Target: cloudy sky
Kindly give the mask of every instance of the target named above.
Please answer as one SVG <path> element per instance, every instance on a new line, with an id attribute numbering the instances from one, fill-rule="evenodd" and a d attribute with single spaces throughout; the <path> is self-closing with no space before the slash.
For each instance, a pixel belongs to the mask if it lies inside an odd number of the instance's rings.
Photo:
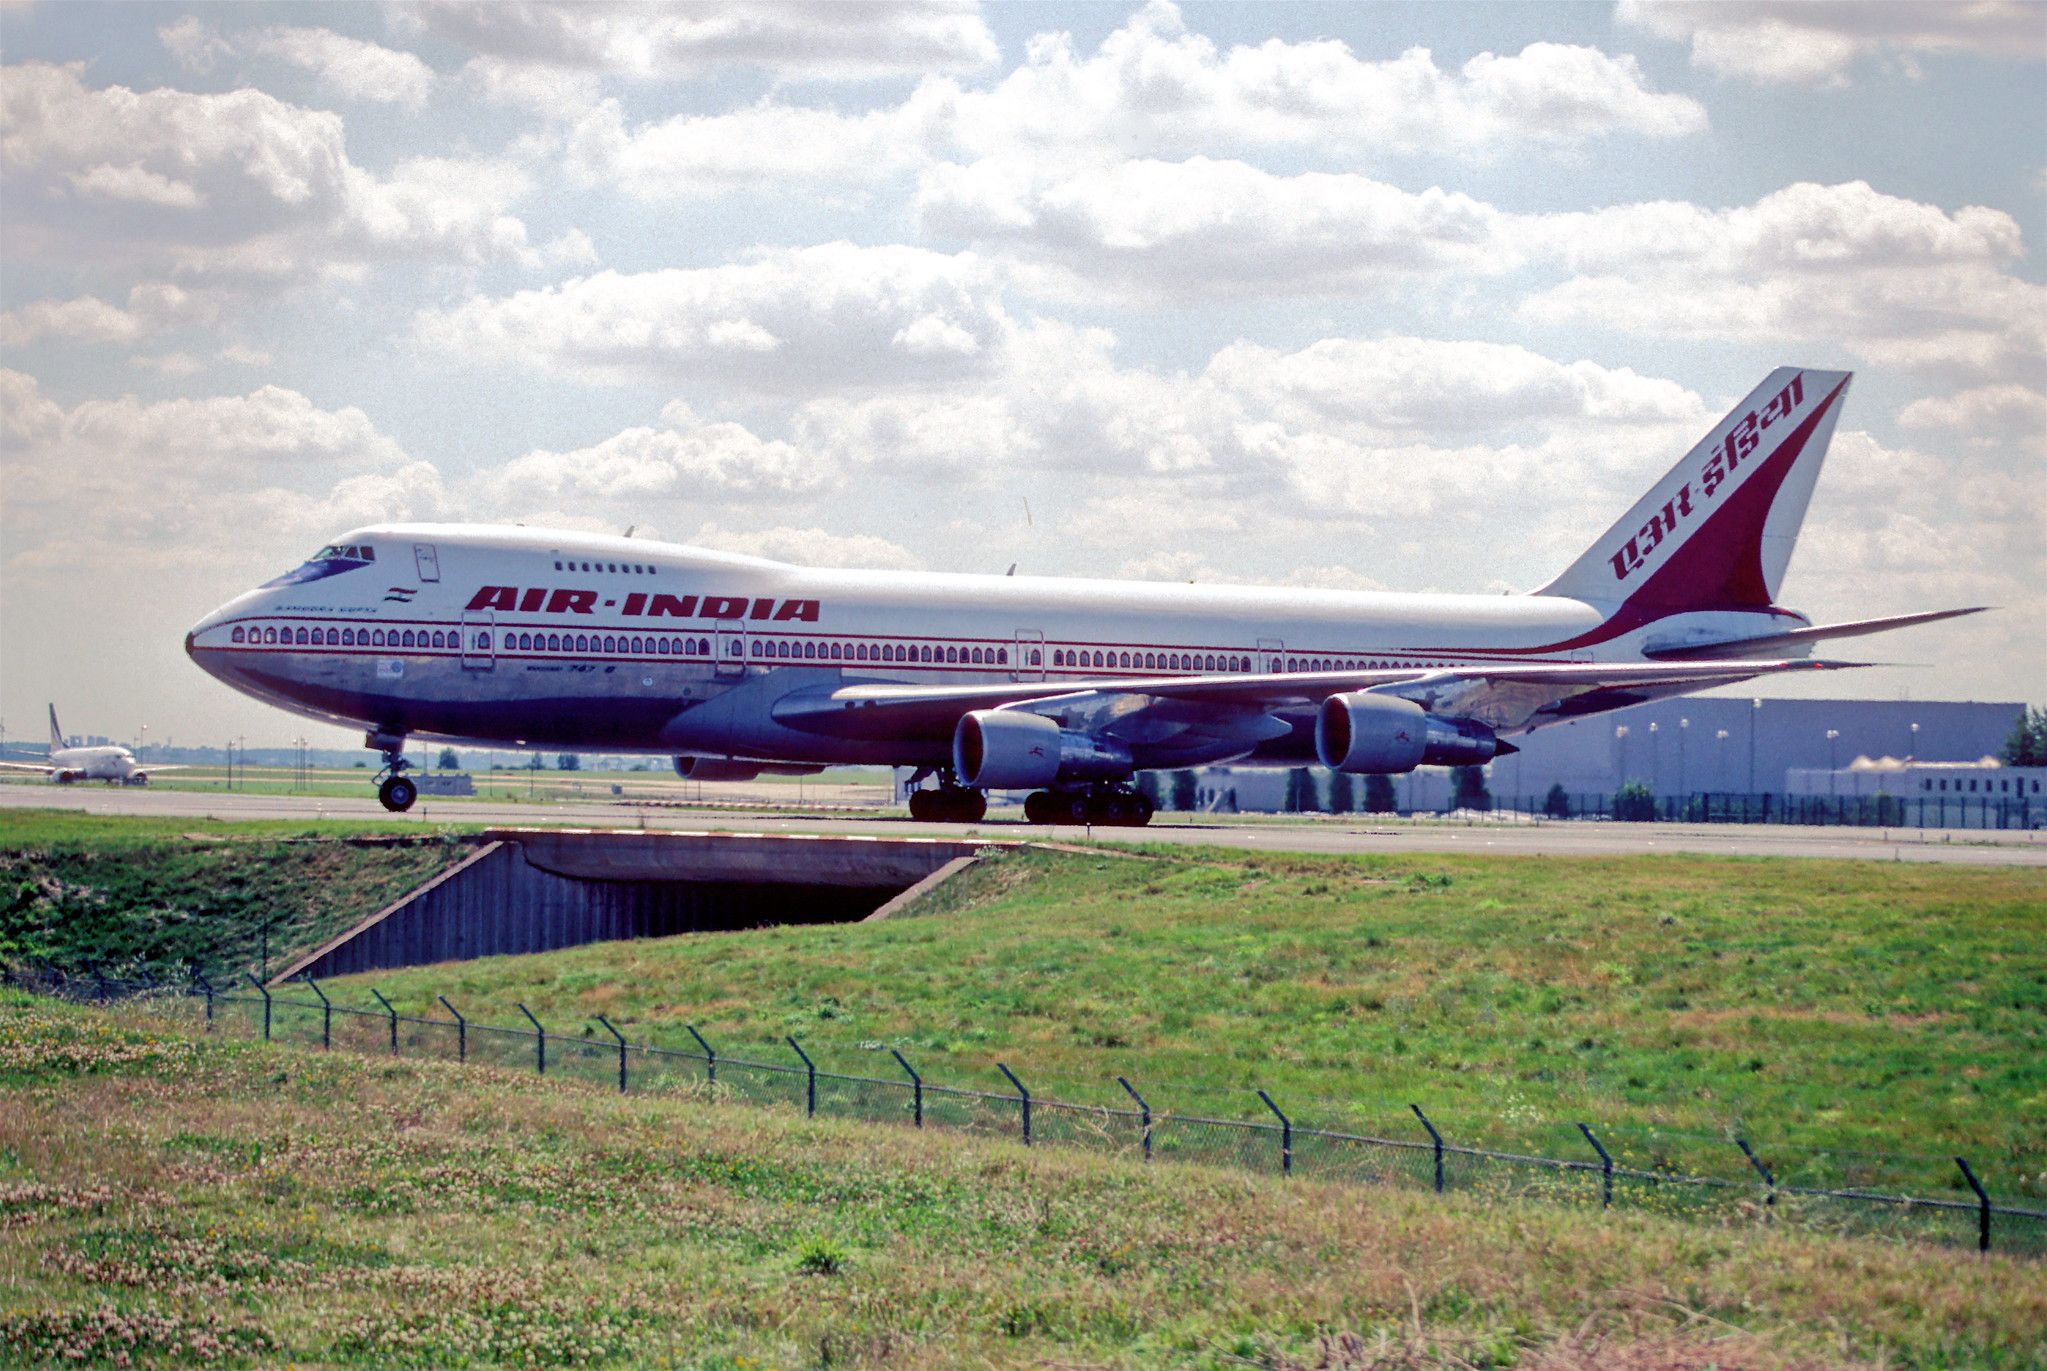
<path id="1" fill-rule="evenodd" d="M 1533 588 L 1572 559 L 1771 366 L 1792 363 L 1859 373 L 1784 594 L 1817 620 L 1991 602 L 2003 612 L 1868 642 L 1869 656 L 1915 665 L 1828 679 L 1809 693 L 2041 700 L 2047 689 L 2047 146 L 2047 7 L 2017 3 L 1217 5 L 727 4 L 716 8 L 506 4 L 0 5 L 0 709 L 10 738 L 38 734 L 48 698 L 73 730 L 194 742 L 287 740 L 303 726 L 207 680 L 179 651 L 189 623 L 355 524 L 385 518 L 556 522 L 833 564 L 1487 592 Z"/>

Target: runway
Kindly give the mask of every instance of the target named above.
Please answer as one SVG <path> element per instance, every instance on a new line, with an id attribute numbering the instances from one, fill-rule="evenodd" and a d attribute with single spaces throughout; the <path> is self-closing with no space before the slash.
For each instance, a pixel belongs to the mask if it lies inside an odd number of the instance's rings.
<path id="1" fill-rule="evenodd" d="M 346 819 L 512 826 L 543 824 L 706 831 L 960 837 L 964 832 L 1005 839 L 1042 839 L 1211 845 L 1255 851 L 1330 854 L 1424 852 L 1566 856 L 1640 855 L 1661 852 L 1741 856 L 1936 862 L 1980 866 L 2047 866 L 2047 837 L 2038 832 L 1556 822 L 1510 819 L 1466 825 L 1434 820 L 1383 820 L 1376 816 L 1306 820 L 1166 815 L 1145 830 L 1095 830 L 1027 825 L 1000 812 L 972 828 L 915 823 L 905 818 L 807 814 L 789 810 L 650 807 L 631 803 L 424 799 L 406 816 L 391 816 L 368 794 L 359 799 L 87 786 L 0 785 L 0 810 L 46 807 L 102 814 L 221 820 Z"/>

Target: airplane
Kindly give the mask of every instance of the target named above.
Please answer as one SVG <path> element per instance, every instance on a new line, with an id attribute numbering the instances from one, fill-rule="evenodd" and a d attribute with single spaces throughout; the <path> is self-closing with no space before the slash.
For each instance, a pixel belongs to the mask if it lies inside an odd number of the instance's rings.
<path id="1" fill-rule="evenodd" d="M 181 769 L 174 766 L 152 766 L 145 769 L 127 748 L 118 745 L 71 747 L 66 744 L 52 703 L 49 707 L 50 743 L 48 764 L 0 762 L 0 768 L 44 773 L 56 784 L 68 784 L 82 780 L 96 780 L 127 785 L 146 785 L 152 772 Z"/>
<path id="2" fill-rule="evenodd" d="M 1524 595 L 1412 594 L 816 568 L 644 540 L 520 527 L 390 523 L 351 531 L 294 570 L 232 600 L 189 631 L 185 649 L 199 666 L 235 689 L 306 717 L 359 728 L 385 761 L 375 780 L 384 806 L 402 812 L 418 795 L 401 750 L 409 738 L 496 747 L 571 748 L 673 756 L 679 775 L 716 781 L 864 763 L 913 768 L 910 813 L 921 821 L 979 822 L 990 790 L 1027 790 L 1026 821 L 1142 825 L 1152 816 L 1133 774 L 1230 762 L 1393 774 L 1426 765 L 1476 765 L 1517 750 L 1511 740 L 1538 727 L 1757 677 L 1854 665 L 1808 657 L 1815 644 L 1975 612 L 1966 608 L 1822 625 L 1774 602 L 1851 378 L 1849 372 L 1777 368 L 1569 568 Z"/>

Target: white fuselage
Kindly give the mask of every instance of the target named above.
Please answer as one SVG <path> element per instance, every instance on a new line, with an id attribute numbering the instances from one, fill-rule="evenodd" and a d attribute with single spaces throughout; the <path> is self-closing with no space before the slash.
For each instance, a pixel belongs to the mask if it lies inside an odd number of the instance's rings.
<path id="1" fill-rule="evenodd" d="M 1430 669 L 1490 662 L 1640 661 L 1643 646 L 1690 631 L 1756 631 L 1754 615 L 1688 615 L 1627 629 L 1599 604 L 1551 596 L 1405 594 L 809 568 L 665 544 L 541 529 L 392 524 L 349 533 L 335 548 L 360 554 L 312 564 L 227 604 L 188 634 L 188 651 L 206 669 L 239 689 L 302 714 L 380 734 L 513 745 L 739 756 L 798 762 L 922 763 L 944 755 L 936 741 L 828 739 L 779 727 L 769 707 L 788 692 L 841 683 L 961 684 L 1406 667 Z"/>
<path id="2" fill-rule="evenodd" d="M 146 767 L 139 764 L 127 748 L 112 745 L 53 749 L 49 755 L 50 778 L 53 782 L 66 783 L 82 780 L 96 780 L 124 783 L 144 783 L 147 779 Z"/>

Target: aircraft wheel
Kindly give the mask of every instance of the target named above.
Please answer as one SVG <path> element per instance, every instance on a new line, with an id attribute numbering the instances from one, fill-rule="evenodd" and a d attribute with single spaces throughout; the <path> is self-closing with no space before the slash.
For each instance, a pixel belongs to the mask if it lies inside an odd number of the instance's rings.
<path id="1" fill-rule="evenodd" d="M 1066 821 L 1076 825 L 1089 825 L 1097 822 L 1096 807 L 1091 796 L 1086 792 L 1075 792 L 1059 799 Z"/>
<path id="2" fill-rule="evenodd" d="M 381 804 L 389 811 L 402 812 L 409 809 L 417 799 L 417 787 L 412 781 L 401 774 L 388 777 L 379 785 L 378 796 Z"/>
<path id="3" fill-rule="evenodd" d="M 1126 826 L 1132 822 L 1132 795 L 1119 791 L 1111 791 L 1099 797 L 1097 808 L 1098 822 L 1106 826 Z"/>
<path id="4" fill-rule="evenodd" d="M 1146 826 L 1150 821 L 1155 811 L 1155 806 L 1142 792 L 1135 792 L 1128 796 L 1128 816 L 1125 822 L 1130 826 L 1139 827 Z"/>
<path id="5" fill-rule="evenodd" d="M 1058 797 L 1051 791 L 1037 791 L 1026 797 L 1023 807 L 1025 822 L 1036 825 L 1049 825 L 1060 821 Z"/>
<path id="6" fill-rule="evenodd" d="M 979 790 L 962 788 L 954 797 L 950 807 L 952 821 L 967 824 L 979 823 L 985 817 L 987 810 L 987 801 L 985 793 Z"/>
<path id="7" fill-rule="evenodd" d="M 911 792 L 909 799 L 909 812 L 912 819 L 919 822 L 934 822 L 943 820 L 938 791 L 920 789 Z"/>

